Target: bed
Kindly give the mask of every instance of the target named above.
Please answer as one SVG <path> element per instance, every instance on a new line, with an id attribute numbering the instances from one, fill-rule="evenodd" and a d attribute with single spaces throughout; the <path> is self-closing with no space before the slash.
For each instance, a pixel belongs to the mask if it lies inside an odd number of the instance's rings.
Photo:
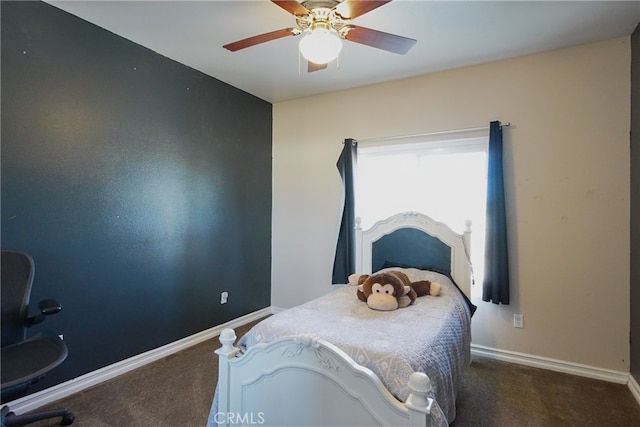
<path id="1" fill-rule="evenodd" d="M 428 280 L 442 284 L 441 295 L 420 297 L 411 306 L 392 311 L 374 311 L 356 297 L 356 287 L 346 284 L 325 295 L 299 306 L 277 313 L 256 325 L 237 342 L 233 329 L 224 329 L 219 338 L 222 345 L 216 352 L 219 357 L 219 378 L 207 427 L 236 425 L 311 426 L 447 426 L 455 417 L 455 398 L 465 368 L 470 362 L 470 323 L 475 307 L 469 300 L 472 278 L 469 254 L 470 224 L 462 235 L 422 214 L 410 212 L 395 215 L 364 231 L 357 225 L 357 272 L 369 273 L 387 269 L 404 271 L 412 281 Z"/>

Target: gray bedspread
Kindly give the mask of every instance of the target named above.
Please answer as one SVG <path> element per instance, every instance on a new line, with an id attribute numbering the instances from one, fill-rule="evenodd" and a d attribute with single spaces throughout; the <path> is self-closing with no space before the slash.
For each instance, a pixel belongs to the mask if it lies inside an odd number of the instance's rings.
<path id="1" fill-rule="evenodd" d="M 447 277 L 434 272 L 411 269 L 393 269 L 405 271 L 413 281 L 428 280 L 442 284 L 442 292 L 438 297 L 426 296 L 418 298 L 414 304 L 394 311 L 386 312 L 372 310 L 356 297 L 356 287 L 347 285 L 317 299 L 271 316 L 252 328 L 239 342 L 239 347 L 245 352 L 256 343 L 268 342 L 283 336 L 309 334 L 332 343 L 345 352 L 359 364 L 372 370 L 397 399 L 405 401 L 409 393 L 407 382 L 411 373 L 417 371 L 426 373 L 431 380 L 434 391 L 432 397 L 437 401 L 432 416 L 432 425 L 448 425 L 455 417 L 455 402 L 457 390 L 461 382 L 463 371 L 470 362 L 470 312 L 458 289 Z"/>

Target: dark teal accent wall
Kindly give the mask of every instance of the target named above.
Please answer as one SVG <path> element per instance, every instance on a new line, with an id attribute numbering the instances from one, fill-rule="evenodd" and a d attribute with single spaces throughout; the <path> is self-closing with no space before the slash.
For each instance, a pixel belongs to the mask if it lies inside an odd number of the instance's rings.
<path id="1" fill-rule="evenodd" d="M 32 391 L 48 387 L 193 334 L 270 305 L 272 108 L 271 104 L 84 21 L 43 2 L 1 2 L 1 248 L 28 252 L 35 258 L 36 270 L 32 301 L 47 297 L 60 299 L 63 311 L 38 326 L 62 334 L 69 348 L 69 358 Z M 220 305 L 220 292 L 229 291 L 229 303 Z"/>

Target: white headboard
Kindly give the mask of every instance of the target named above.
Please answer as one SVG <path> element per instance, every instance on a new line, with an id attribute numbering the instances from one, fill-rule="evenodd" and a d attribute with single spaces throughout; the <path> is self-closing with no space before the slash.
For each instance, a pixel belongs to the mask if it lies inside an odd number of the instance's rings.
<path id="1" fill-rule="evenodd" d="M 408 228 L 417 229 L 437 239 L 437 245 L 446 245 L 450 250 L 450 274 L 463 292 L 470 298 L 471 294 L 472 276 L 471 264 L 469 256 L 471 225 L 471 221 L 467 221 L 465 233 L 461 234 L 455 233 L 446 224 L 438 222 L 423 214 L 415 212 L 406 212 L 394 215 L 386 219 L 379 221 L 367 230 L 362 230 L 359 219 L 356 220 L 356 273 L 372 274 L 373 247 L 375 242 L 397 230 Z M 424 259 L 421 265 L 429 265 L 430 260 Z M 397 262 L 402 262 L 401 258 L 393 260 Z"/>

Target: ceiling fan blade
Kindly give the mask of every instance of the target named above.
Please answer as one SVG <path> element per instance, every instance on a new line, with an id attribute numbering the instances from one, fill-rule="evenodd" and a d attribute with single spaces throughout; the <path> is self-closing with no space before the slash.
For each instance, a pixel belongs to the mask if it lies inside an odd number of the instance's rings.
<path id="1" fill-rule="evenodd" d="M 366 45 L 398 54 L 406 54 L 417 41 L 412 39 L 359 26 L 350 25 L 344 39 L 354 42 Z"/>
<path id="2" fill-rule="evenodd" d="M 284 9 L 288 12 L 295 16 L 304 16 L 310 13 L 310 12 L 306 7 L 302 6 L 302 4 L 295 0 L 270 0 L 275 4 Z"/>
<path id="3" fill-rule="evenodd" d="M 296 28 L 286 28 L 255 36 L 224 45 L 223 48 L 233 52 L 249 47 L 277 39 L 282 38 L 287 36 L 298 35 L 300 31 Z"/>
<path id="4" fill-rule="evenodd" d="M 310 61 L 308 61 L 308 73 L 320 70 L 325 69 L 327 68 L 327 64 L 317 64 Z"/>
<path id="5" fill-rule="evenodd" d="M 346 0 L 335 6 L 335 11 L 344 19 L 351 20 L 388 3 L 393 0 Z"/>

